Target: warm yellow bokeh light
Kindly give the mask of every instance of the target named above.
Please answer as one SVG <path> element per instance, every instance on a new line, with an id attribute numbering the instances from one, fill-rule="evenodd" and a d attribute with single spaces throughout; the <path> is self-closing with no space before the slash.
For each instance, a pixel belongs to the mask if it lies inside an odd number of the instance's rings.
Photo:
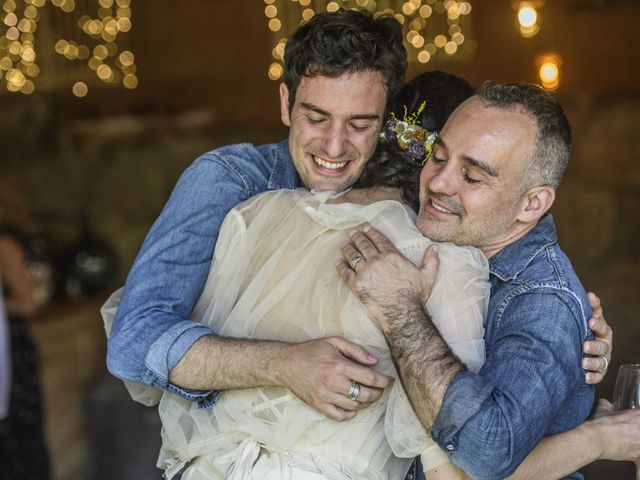
<path id="1" fill-rule="evenodd" d="M 127 50 L 125 50 L 120 54 L 118 58 L 121 64 L 125 66 L 127 65 L 131 65 L 134 61 L 134 57 L 133 53 Z"/>
<path id="2" fill-rule="evenodd" d="M 409 2 L 405 2 L 402 6 L 402 11 L 405 15 L 409 16 L 413 14 L 415 12 L 415 8 L 414 5 Z"/>
<path id="3" fill-rule="evenodd" d="M 458 48 L 458 46 L 455 42 L 451 41 L 450 41 L 445 44 L 445 45 L 444 49 L 446 54 L 451 55 L 455 54 Z"/>
<path id="4" fill-rule="evenodd" d="M 20 34 L 19 30 L 15 27 L 10 27 L 5 34 L 6 38 L 14 41 L 18 39 L 20 35 Z"/>
<path id="5" fill-rule="evenodd" d="M 424 37 L 423 37 L 419 34 L 415 36 L 411 42 L 412 45 L 416 48 L 421 48 L 424 44 L 425 42 Z"/>
<path id="6" fill-rule="evenodd" d="M 532 3 L 526 2 L 522 2 L 519 7 L 517 16 L 520 26 L 526 28 L 530 28 L 536 25 L 538 18 L 538 14 L 535 8 Z"/>
<path id="7" fill-rule="evenodd" d="M 559 79 L 559 70 L 558 66 L 555 62 L 551 61 L 547 61 L 540 66 L 539 71 L 539 77 L 543 83 L 552 83 Z"/>
<path id="8" fill-rule="evenodd" d="M 96 73 L 98 77 L 102 80 L 107 80 L 111 75 L 111 69 L 108 65 L 104 64 L 102 64 L 97 68 Z"/>
<path id="9" fill-rule="evenodd" d="M 26 68 L 26 74 L 30 77 L 36 77 L 39 75 L 40 71 L 39 66 L 34 63 L 30 63 Z"/>
<path id="10" fill-rule="evenodd" d="M 432 8 L 428 5 L 423 5 L 419 10 L 419 15 L 423 18 L 427 18 L 431 16 L 433 12 Z"/>
<path id="11" fill-rule="evenodd" d="M 265 15 L 269 18 L 273 18 L 277 16 L 278 11 L 276 6 L 272 5 L 269 5 L 265 7 Z"/>
<path id="12" fill-rule="evenodd" d="M 423 50 L 419 52 L 417 56 L 419 62 L 422 63 L 428 63 L 431 57 L 431 56 L 428 51 Z"/>
<path id="13" fill-rule="evenodd" d="M 328 3 L 326 7 L 326 11 L 329 12 L 336 12 L 339 10 L 340 6 L 337 2 L 333 1 L 329 3 Z"/>
<path id="14" fill-rule="evenodd" d="M 554 91 L 559 87 L 561 74 L 560 69 L 562 62 L 562 58 L 554 54 L 539 56 L 537 60 L 538 70 L 538 74 L 540 82 L 545 89 L 549 91 Z"/>
<path id="15" fill-rule="evenodd" d="M 278 63 L 272 63 L 269 68 L 268 73 L 268 77 L 272 80 L 277 80 L 281 78 L 283 74 L 283 67 Z"/>
<path id="16" fill-rule="evenodd" d="M 20 92 L 24 94 L 32 94 L 35 90 L 35 84 L 30 80 L 26 80 L 22 86 L 20 88 Z"/>
<path id="17" fill-rule="evenodd" d="M 138 85 L 139 82 L 137 77 L 133 74 L 129 74 L 124 76 L 123 80 L 123 84 L 126 88 L 131 89 L 135 89 Z"/>
<path id="18" fill-rule="evenodd" d="M 10 58 L 5 56 L 5 57 L 0 58 L 0 69 L 3 70 L 7 71 L 12 68 L 13 63 Z"/>
<path id="19" fill-rule="evenodd" d="M 16 25 L 18 21 L 16 16 L 15 13 L 10 13 L 5 16 L 4 21 L 5 25 L 11 27 Z"/>
<path id="20" fill-rule="evenodd" d="M 271 19 L 269 22 L 269 29 L 272 31 L 279 31 L 281 28 L 281 21 L 278 19 Z"/>
<path id="21" fill-rule="evenodd" d="M 86 84 L 83 82 L 77 82 L 73 85 L 72 89 L 72 93 L 76 96 L 81 98 L 82 97 L 86 96 L 88 92 L 88 88 Z"/>

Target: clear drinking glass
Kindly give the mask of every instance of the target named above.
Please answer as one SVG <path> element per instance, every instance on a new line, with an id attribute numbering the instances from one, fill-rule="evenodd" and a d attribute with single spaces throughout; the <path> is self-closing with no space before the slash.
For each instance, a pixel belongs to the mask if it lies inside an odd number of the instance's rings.
<path id="1" fill-rule="evenodd" d="M 613 394 L 614 406 L 616 410 L 635 409 L 640 409 L 640 364 L 627 364 L 620 366 Z M 640 468 L 636 467 L 636 480 L 640 480 Z"/>
<path id="2" fill-rule="evenodd" d="M 614 390 L 613 399 L 614 406 L 616 410 L 633 409 L 640 409 L 640 364 L 627 364 L 620 366 Z"/>

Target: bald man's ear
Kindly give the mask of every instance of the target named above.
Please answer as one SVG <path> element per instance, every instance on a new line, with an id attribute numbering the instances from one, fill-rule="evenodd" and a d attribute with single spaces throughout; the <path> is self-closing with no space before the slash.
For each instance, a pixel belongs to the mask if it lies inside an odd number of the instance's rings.
<path id="1" fill-rule="evenodd" d="M 290 127 L 291 125 L 289 107 L 289 92 L 288 88 L 285 83 L 281 83 L 279 89 L 280 96 L 281 116 L 281 120 L 285 126 Z"/>
<path id="2" fill-rule="evenodd" d="M 537 222 L 551 207 L 555 199 L 556 192 L 554 187 L 549 186 L 540 186 L 529 189 L 525 194 L 523 199 L 524 203 L 523 208 L 518 217 L 518 220 L 525 223 Z"/>

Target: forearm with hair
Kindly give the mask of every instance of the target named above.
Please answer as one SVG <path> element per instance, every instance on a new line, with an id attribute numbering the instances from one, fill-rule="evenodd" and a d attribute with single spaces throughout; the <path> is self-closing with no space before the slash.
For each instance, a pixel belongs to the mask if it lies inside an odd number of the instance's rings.
<path id="1" fill-rule="evenodd" d="M 407 296 L 394 305 L 385 308 L 385 332 L 401 381 L 416 414 L 425 429 L 430 430 L 441 407 L 447 388 L 457 373 L 466 369 L 464 365 L 456 358 L 433 324 L 429 315 L 418 302 Z"/>
<path id="2" fill-rule="evenodd" d="M 286 362 L 288 344 L 281 342 L 230 338 L 210 335 L 199 338 L 170 372 L 169 381 L 173 384 L 183 388 L 199 390 L 242 388 L 248 388 L 269 385 L 283 385 L 282 379 L 283 375 L 282 368 Z"/>

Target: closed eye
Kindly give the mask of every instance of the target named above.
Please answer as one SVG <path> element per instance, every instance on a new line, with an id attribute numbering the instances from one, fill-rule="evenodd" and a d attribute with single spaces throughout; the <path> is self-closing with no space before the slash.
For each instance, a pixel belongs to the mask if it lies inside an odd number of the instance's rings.
<path id="1" fill-rule="evenodd" d="M 350 124 L 351 128 L 354 130 L 359 132 L 368 130 L 371 126 L 371 124 L 367 124 L 363 125 L 359 124 Z"/>
<path id="2" fill-rule="evenodd" d="M 326 118 L 321 118 L 323 117 L 318 118 L 312 117 L 307 117 L 308 121 L 313 124 L 320 124 L 326 121 Z"/>
<path id="3" fill-rule="evenodd" d="M 464 181 L 471 184 L 477 184 L 481 182 L 481 180 L 476 179 L 469 176 L 468 171 L 465 169 L 462 170 Z"/>

